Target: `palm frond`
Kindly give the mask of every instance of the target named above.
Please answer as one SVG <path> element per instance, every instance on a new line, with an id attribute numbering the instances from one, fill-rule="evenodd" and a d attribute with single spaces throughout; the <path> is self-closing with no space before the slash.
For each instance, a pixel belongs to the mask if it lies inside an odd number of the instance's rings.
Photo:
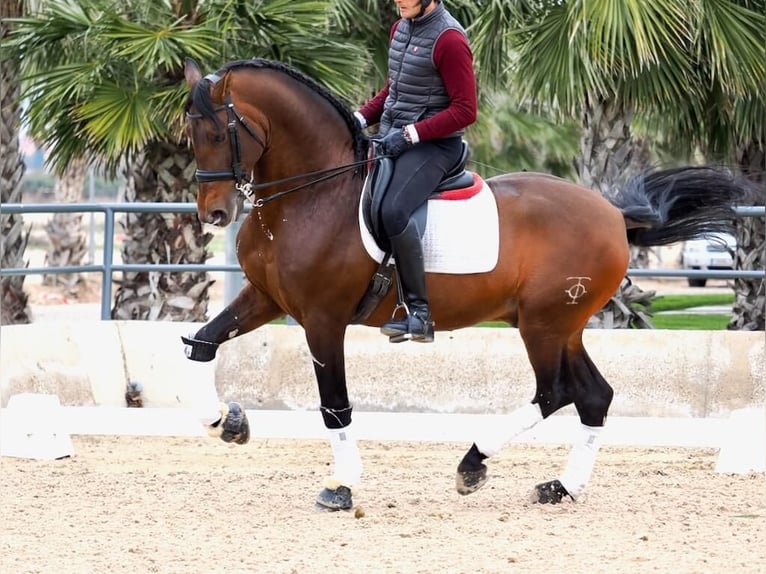
<path id="1" fill-rule="evenodd" d="M 729 0 L 705 0 L 704 7 L 700 15 L 699 37 L 697 43 L 697 56 L 700 61 L 709 62 L 711 79 L 733 93 L 742 93 L 748 90 L 762 90 L 766 76 L 766 59 L 764 55 L 764 48 L 766 24 L 766 15 L 763 10 L 759 12 L 747 8 L 743 3 Z"/>

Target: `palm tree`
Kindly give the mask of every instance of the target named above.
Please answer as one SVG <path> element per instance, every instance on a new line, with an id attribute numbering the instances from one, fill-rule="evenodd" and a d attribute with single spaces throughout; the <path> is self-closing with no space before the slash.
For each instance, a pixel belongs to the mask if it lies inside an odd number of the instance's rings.
<path id="1" fill-rule="evenodd" d="M 0 59 L 0 268 L 16 268 L 25 267 L 24 254 L 29 234 L 24 228 L 23 218 L 19 215 L 2 213 L 1 203 L 19 203 L 21 199 L 21 181 L 24 169 L 19 143 L 19 137 L 21 110 L 19 102 L 19 76 L 18 61 L 13 58 L 7 58 L 4 51 Z M 24 276 L 0 277 L 0 324 L 30 323 L 28 297 L 23 289 Z M 6 37 L 12 28 L 6 19 L 19 17 L 23 14 L 24 4 L 21 0 L 0 0 L 0 42 Z"/>
<path id="2" fill-rule="evenodd" d="M 726 96 L 720 90 L 716 91 L 718 101 L 704 108 L 708 113 L 701 117 L 693 128 L 675 123 L 665 126 L 670 136 L 669 145 L 680 153 L 689 153 L 694 150 L 713 160 L 735 167 L 746 177 L 753 182 L 753 189 L 762 192 L 755 195 L 753 204 L 763 206 L 766 201 L 764 190 L 766 167 L 766 97 L 762 91 L 757 91 L 746 97 Z M 763 280 L 738 278 L 733 281 L 735 300 L 732 310 L 732 318 L 728 325 L 730 330 L 764 330 L 766 323 L 766 285 Z M 742 217 L 737 220 L 737 248 L 734 254 L 734 268 L 744 270 L 763 270 L 766 266 L 766 227 L 763 217 Z"/>
<path id="3" fill-rule="evenodd" d="M 674 114 L 683 123 L 692 127 L 706 101 L 705 69 L 710 68 L 726 94 L 743 96 L 756 90 L 764 75 L 763 42 L 764 19 L 755 2 L 722 0 L 658 0 L 650 3 L 640 0 L 543 0 L 516 4 L 522 8 L 512 13 L 494 2 L 477 18 L 490 23 L 501 16 L 514 19 L 503 35 L 510 50 L 511 86 L 531 105 L 557 111 L 561 117 L 578 119 L 581 123 L 579 174 L 581 182 L 608 195 L 643 164 L 646 155 L 634 139 L 631 129 L 635 115 Z"/>
<path id="4" fill-rule="evenodd" d="M 754 94 L 753 98 L 738 102 L 735 113 L 735 120 L 741 127 L 739 141 L 735 141 L 735 158 L 741 170 L 763 191 L 766 184 L 766 95 L 762 90 Z M 758 330 L 762 331 L 766 329 L 766 282 L 762 280 L 735 279 L 734 286 L 736 297 L 731 321 L 727 328 L 738 330 Z M 735 266 L 740 269 L 753 270 L 766 270 L 766 224 L 763 218 L 752 217 L 739 220 L 737 241 L 738 247 L 735 257 Z M 766 202 L 762 196 L 758 204 L 763 206 Z"/>
<path id="5" fill-rule="evenodd" d="M 731 151 L 741 172 L 747 176 L 762 193 L 753 203 L 762 206 L 766 203 L 766 195 L 764 191 L 766 183 L 766 94 L 762 91 L 757 91 L 752 97 L 737 101 L 734 107 L 734 122 L 741 127 L 736 132 Z M 738 278 L 734 280 L 735 301 L 732 311 L 732 319 L 726 328 L 733 330 L 757 330 L 762 331 L 766 329 L 766 281 L 762 280 Z M 766 270 L 766 224 L 763 217 L 746 217 L 738 220 L 737 239 L 737 249 L 734 259 L 736 268 L 746 270 Z"/>
<path id="6" fill-rule="evenodd" d="M 701 56 L 696 70 L 701 96 L 699 101 L 680 102 L 680 109 L 656 120 L 666 135 L 669 144 L 676 152 L 687 156 L 697 152 L 712 161 L 732 166 L 754 183 L 754 189 L 763 189 L 766 166 L 766 95 L 763 91 L 766 54 L 766 0 L 733 0 L 707 16 L 713 29 L 737 29 L 740 46 L 760 46 L 760 67 L 750 67 L 739 52 L 728 56 L 729 62 L 722 61 L 727 56 L 718 52 L 718 39 L 713 33 L 700 33 L 698 52 Z M 766 286 L 763 280 L 735 279 L 733 284 L 736 298 L 728 328 L 736 330 L 763 330 L 766 323 Z M 766 239 L 762 217 L 738 218 L 737 249 L 734 258 L 735 268 L 746 270 L 763 270 L 766 263 Z M 762 206 L 766 198 L 762 192 L 753 202 Z M 678 119 L 669 122 L 668 117 Z"/>
<path id="7" fill-rule="evenodd" d="M 332 0 L 330 10 L 330 23 L 337 33 L 356 45 L 363 46 L 365 51 L 369 56 L 369 66 L 361 76 L 363 86 L 362 97 L 374 94 L 385 82 L 388 60 L 388 44 L 390 28 L 398 16 L 396 5 L 389 0 Z"/>
<path id="8" fill-rule="evenodd" d="M 128 183 L 124 196 L 127 201 L 191 201 L 196 193 L 193 158 L 183 135 L 182 109 L 186 91 L 181 64 L 186 56 L 194 58 L 212 71 L 228 60 L 258 56 L 276 59 L 295 66 L 352 100 L 357 92 L 359 69 L 365 69 L 363 49 L 336 36 L 329 21 L 331 2 L 314 0 L 268 0 L 234 5 L 226 0 L 175 2 L 132 0 L 116 4 L 106 0 L 79 0 L 75 3 L 50 1 L 35 15 L 15 22 L 13 33 L 4 47 L 20 56 L 26 96 L 31 103 L 27 115 L 33 133 L 51 149 L 51 162 L 60 172 L 75 157 L 85 157 L 112 174 L 122 170 Z M 205 273 L 141 273 L 124 273 L 117 292 L 112 317 L 124 319 L 166 319 L 190 321 L 206 321 L 209 279 Z M 202 263 L 211 256 L 207 248 L 210 237 L 193 214 L 132 214 L 121 221 L 127 237 L 122 254 L 126 263 Z"/>
<path id="9" fill-rule="evenodd" d="M 45 227 L 49 241 L 44 264 L 49 267 L 59 267 L 81 265 L 87 253 L 86 235 L 82 223 L 82 213 L 54 213 Z M 57 179 L 54 186 L 54 199 L 56 203 L 74 203 L 82 201 L 88 168 L 85 158 L 75 158 Z M 43 275 L 43 284 L 62 288 L 68 295 L 76 297 L 85 279 L 78 273 L 51 273 Z"/>
<path id="10" fill-rule="evenodd" d="M 533 114 L 524 111 L 509 95 L 498 92 L 488 96 L 481 106 L 477 124 L 470 129 L 466 136 L 471 145 L 471 155 L 477 167 L 488 177 L 502 172 L 529 171 L 543 172 L 570 179 L 576 178 L 576 160 L 578 153 L 579 128 L 575 122 L 570 120 L 561 121 L 550 115 Z"/>

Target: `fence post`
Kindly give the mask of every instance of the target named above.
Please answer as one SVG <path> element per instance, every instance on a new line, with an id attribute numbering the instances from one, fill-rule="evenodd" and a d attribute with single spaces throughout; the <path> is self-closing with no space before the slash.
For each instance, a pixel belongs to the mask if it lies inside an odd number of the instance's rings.
<path id="1" fill-rule="evenodd" d="M 95 260 L 95 212 L 91 211 L 89 215 L 89 234 L 88 257 L 88 264 L 94 264 Z M 90 203 L 95 203 L 95 195 L 94 168 L 90 165 L 88 172 L 88 199 Z"/>
<path id="2" fill-rule="evenodd" d="M 241 219 L 238 218 L 225 228 L 225 263 L 238 265 L 238 261 L 236 251 L 236 237 L 241 225 Z M 243 282 L 243 278 L 241 270 L 234 272 L 229 272 L 225 274 L 224 283 L 224 306 L 229 305 L 238 294 L 242 288 Z"/>
<path id="3" fill-rule="evenodd" d="M 107 207 L 104 211 L 104 240 L 102 282 L 101 309 L 101 320 L 110 320 L 111 316 L 112 267 L 113 261 L 114 237 L 114 219 L 115 211 L 111 208 Z"/>

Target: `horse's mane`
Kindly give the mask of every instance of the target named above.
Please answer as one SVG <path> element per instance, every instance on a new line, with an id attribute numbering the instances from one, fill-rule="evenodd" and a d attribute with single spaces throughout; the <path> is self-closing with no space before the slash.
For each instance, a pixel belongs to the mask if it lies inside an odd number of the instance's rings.
<path id="1" fill-rule="evenodd" d="M 201 116 L 220 125 L 211 96 L 211 85 L 216 82 L 215 76 L 222 77 L 225 73 L 238 68 L 255 68 L 275 70 L 285 74 L 306 86 L 329 102 L 341 116 L 353 136 L 353 144 L 356 161 L 362 161 L 367 158 L 369 143 L 366 137 L 362 134 L 361 129 L 350 108 L 344 101 L 324 86 L 296 69 L 284 63 L 265 59 L 256 58 L 249 60 L 239 60 L 229 62 L 213 74 L 206 76 L 196 84 L 190 93 L 185 106 L 187 112 L 193 105 Z"/>

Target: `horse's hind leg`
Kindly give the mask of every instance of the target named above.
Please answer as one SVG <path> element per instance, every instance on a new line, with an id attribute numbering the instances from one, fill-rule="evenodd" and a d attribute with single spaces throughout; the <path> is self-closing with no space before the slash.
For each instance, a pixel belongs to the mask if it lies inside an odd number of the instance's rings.
<path id="1" fill-rule="evenodd" d="M 325 318 L 315 326 L 310 322 L 304 323 L 306 338 L 310 350 L 320 395 L 320 409 L 329 437 L 334 460 L 334 474 L 325 480 L 324 486 L 315 501 L 320 508 L 331 510 L 348 510 L 353 507 L 352 490 L 361 480 L 362 470 L 362 462 L 351 424 L 352 408 L 349 401 L 345 377 L 344 350 L 345 325 L 331 325 L 329 320 Z"/>
<path id="2" fill-rule="evenodd" d="M 457 490 L 462 494 L 471 494 L 487 481 L 487 470 L 484 460 L 497 453 L 516 436 L 563 407 L 574 402 L 582 423 L 582 431 L 573 445 L 566 469 L 559 479 L 539 484 L 535 488 L 536 501 L 543 503 L 557 503 L 567 496 L 577 499 L 584 491 L 591 474 L 599 444 L 599 437 L 614 393 L 590 359 L 582 345 L 581 332 L 572 334 L 568 342 L 555 337 L 550 333 L 527 328 L 520 331 L 536 376 L 536 393 L 532 403 L 512 413 L 501 432 L 478 439 L 462 459 L 457 471 Z"/>
<path id="3" fill-rule="evenodd" d="M 465 495 L 474 492 L 487 482 L 487 468 L 483 461 L 496 454 L 513 439 L 559 409 L 571 403 L 574 398 L 571 385 L 567 382 L 570 378 L 565 341 L 543 332 L 537 333 L 522 329 L 521 333 L 536 377 L 537 387 L 535 396 L 531 403 L 520 408 L 507 416 L 501 428 L 495 427 L 476 440 L 459 464 L 456 479 L 456 486 L 459 493 Z"/>
<path id="4" fill-rule="evenodd" d="M 590 479 L 600 445 L 601 434 L 613 395 L 613 391 L 590 358 L 582 345 L 581 336 L 579 333 L 568 352 L 574 392 L 574 401 L 581 423 L 580 431 L 573 442 L 565 470 L 558 479 L 537 485 L 535 489 L 536 500 L 542 503 L 558 503 L 567 495 L 576 500 L 583 494 Z"/>
<path id="5" fill-rule="evenodd" d="M 483 461 L 499 452 L 506 445 L 518 435 L 534 426 L 543 419 L 539 406 L 533 403 L 529 403 L 503 418 L 502 429 L 496 429 L 492 432 L 485 431 L 474 443 L 465 455 L 458 466 L 456 478 L 456 490 L 463 495 L 471 494 L 483 486 L 487 480 L 487 468 Z"/>

